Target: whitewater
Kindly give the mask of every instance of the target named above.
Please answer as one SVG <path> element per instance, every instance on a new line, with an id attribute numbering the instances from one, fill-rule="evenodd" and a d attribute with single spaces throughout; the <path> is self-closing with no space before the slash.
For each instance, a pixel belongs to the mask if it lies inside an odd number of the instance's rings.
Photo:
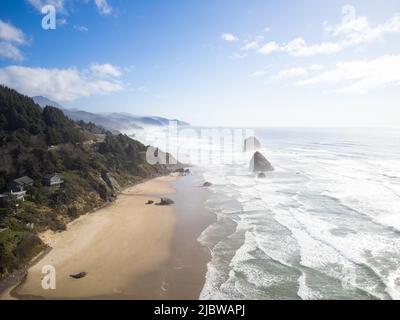
<path id="1" fill-rule="evenodd" d="M 255 133 L 262 144 L 261 151 L 274 166 L 275 171 L 268 173 L 266 179 L 260 179 L 248 170 L 252 153 L 237 152 L 235 163 L 199 166 L 198 170 L 205 181 L 211 182 L 210 195 L 206 207 L 217 215 L 217 222 L 208 227 L 199 238 L 199 242 L 210 249 L 212 258 L 208 266 L 206 282 L 201 294 L 201 299 L 400 299 L 400 129 L 366 129 L 276 128 L 272 129 L 257 129 Z"/>

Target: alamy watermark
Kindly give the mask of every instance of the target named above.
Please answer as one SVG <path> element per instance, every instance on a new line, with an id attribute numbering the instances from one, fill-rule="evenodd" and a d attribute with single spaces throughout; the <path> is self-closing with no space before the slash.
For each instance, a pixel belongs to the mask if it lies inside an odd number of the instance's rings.
<path id="1" fill-rule="evenodd" d="M 205 128 L 185 127 L 179 126 L 177 121 L 170 121 L 168 129 L 154 134 L 153 140 L 157 142 L 157 147 L 148 147 L 146 155 L 147 162 L 153 165 L 158 164 L 165 164 L 174 165 L 180 163 L 194 165 L 204 165 L 235 164 L 240 163 L 243 158 L 243 151 L 256 150 L 255 139 L 250 139 L 248 145 L 244 145 L 245 140 L 256 135 L 254 129 L 232 128 Z"/>
<path id="2" fill-rule="evenodd" d="M 50 265 L 45 265 L 47 266 L 43 266 L 42 270 L 42 274 L 43 276 L 41 281 L 41 285 L 43 290 L 56 290 L 56 271 L 55 267 Z"/>
<path id="3" fill-rule="evenodd" d="M 45 30 L 55 30 L 57 26 L 57 21 L 56 8 L 52 5 L 45 5 L 47 6 L 43 6 L 41 12 L 45 15 L 42 19 L 42 28 Z"/>

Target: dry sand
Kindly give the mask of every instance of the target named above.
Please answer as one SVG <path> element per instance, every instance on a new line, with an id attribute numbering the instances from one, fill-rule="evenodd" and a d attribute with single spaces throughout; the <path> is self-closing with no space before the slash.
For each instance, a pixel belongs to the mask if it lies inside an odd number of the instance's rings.
<path id="1" fill-rule="evenodd" d="M 71 223 L 66 232 L 58 233 L 45 232 L 41 238 L 53 249 L 41 260 L 30 268 L 26 280 L 10 293 L 6 291 L 0 299 L 16 297 L 22 299 L 197 299 L 204 283 L 207 264 L 209 260 L 209 252 L 196 241 L 201 232 L 212 222 L 212 216 L 204 210 L 204 193 L 192 178 L 186 177 L 178 181 L 175 175 L 154 179 L 127 189 L 120 195 L 115 203 L 94 213 L 83 216 Z M 54 266 L 56 270 L 56 290 L 44 290 L 41 285 L 42 269 L 46 265 Z M 167 206 L 145 205 L 148 200 L 159 201 L 162 196 L 172 197 L 179 205 Z M 81 280 L 72 279 L 69 275 L 86 272 L 87 276 Z M 176 195 L 175 186 L 180 190 Z"/>
<path id="2" fill-rule="evenodd" d="M 52 248 L 50 253 L 30 269 L 26 281 L 14 291 L 19 298 L 44 298 L 57 299 L 94 298 L 98 296 L 110 297 L 114 295 L 120 298 L 129 297 L 135 280 L 139 276 L 157 269 L 162 264 L 170 258 L 170 248 L 176 222 L 176 216 L 173 206 L 144 205 L 148 200 L 159 201 L 159 197 L 149 196 L 147 194 L 164 196 L 175 192 L 170 183 L 175 177 L 170 176 L 157 178 L 128 189 L 120 195 L 115 203 L 95 213 L 83 216 L 72 223 L 68 227 L 68 231 L 54 234 L 46 233 L 43 237 Z M 43 290 L 41 284 L 42 268 L 47 265 L 55 266 L 56 272 L 57 286 L 56 290 Z M 68 276 L 85 271 L 88 276 L 79 280 L 72 279 Z"/>

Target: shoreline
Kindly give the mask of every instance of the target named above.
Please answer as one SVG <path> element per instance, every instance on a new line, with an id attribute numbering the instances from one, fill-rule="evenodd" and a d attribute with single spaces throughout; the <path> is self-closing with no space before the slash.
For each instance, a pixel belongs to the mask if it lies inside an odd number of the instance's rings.
<path id="1" fill-rule="evenodd" d="M 207 212 L 201 202 L 204 197 L 204 191 L 194 192 L 187 186 L 195 183 L 192 176 L 180 177 L 169 175 L 148 180 L 126 189 L 120 194 L 115 202 L 95 212 L 84 215 L 71 223 L 65 232 L 45 235 L 46 241 L 51 248 L 47 254 L 30 266 L 25 280 L 3 292 L 0 299 L 39 299 L 136 299 L 140 300 L 155 299 L 198 299 L 204 283 L 210 254 L 197 240 L 201 232 L 212 222 L 211 213 Z M 45 265 L 54 265 L 57 271 L 57 290 L 45 290 L 41 289 L 41 268 Z M 149 200 L 157 201 L 164 196 L 172 197 L 176 205 L 166 207 L 144 204 Z M 69 275 L 87 271 L 87 276 L 80 280 L 71 279 Z M 183 204 L 187 202 L 195 206 L 190 208 Z M 185 230 L 192 230 L 188 234 Z"/>
<path id="2" fill-rule="evenodd" d="M 207 210 L 204 205 L 209 189 L 201 187 L 204 182 L 197 174 L 181 177 L 172 184 L 178 191 L 170 196 L 176 202 L 176 209 L 177 221 L 173 237 L 171 243 L 171 257 L 163 266 L 154 272 L 147 273 L 138 279 L 137 284 L 139 290 L 149 288 L 149 283 L 153 283 L 153 290 L 139 293 L 137 298 L 141 300 L 199 300 L 201 292 L 205 283 L 208 264 L 211 260 L 211 254 L 210 250 L 199 242 L 198 238 L 207 227 L 216 221 L 216 215 Z"/>

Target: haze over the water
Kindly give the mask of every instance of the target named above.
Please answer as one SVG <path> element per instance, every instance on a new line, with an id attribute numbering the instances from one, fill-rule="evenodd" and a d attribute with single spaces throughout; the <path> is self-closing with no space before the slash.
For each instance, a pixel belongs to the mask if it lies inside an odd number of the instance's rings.
<path id="1" fill-rule="evenodd" d="M 209 1 L 198 0 L 186 1 L 170 0 L 138 1 L 20 0 L 0 2 L 0 82 L 31 96 L 44 96 L 65 106 L 95 112 L 127 112 L 139 115 L 155 115 L 181 119 L 197 125 L 272 126 L 400 126 L 400 112 L 398 106 L 400 95 L 400 4 L 399 0 L 307 1 L 233 1 L 229 0 Z M 41 8 L 44 3 L 54 4 L 57 11 L 57 29 L 43 31 Z"/>

